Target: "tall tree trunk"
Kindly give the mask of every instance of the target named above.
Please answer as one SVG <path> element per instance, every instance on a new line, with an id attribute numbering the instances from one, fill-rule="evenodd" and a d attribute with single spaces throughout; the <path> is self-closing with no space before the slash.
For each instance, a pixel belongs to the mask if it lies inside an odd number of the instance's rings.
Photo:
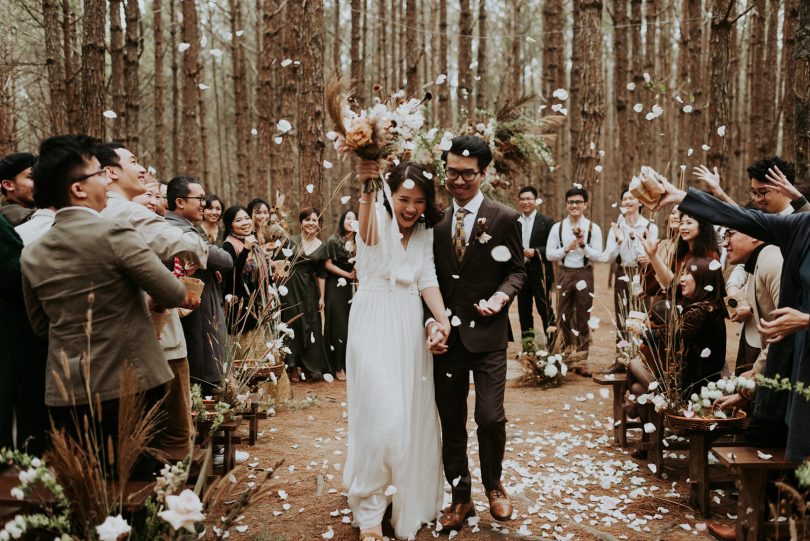
<path id="1" fill-rule="evenodd" d="M 62 35 L 62 29 L 60 25 L 60 7 L 57 0 L 43 0 L 42 4 L 43 10 L 45 48 L 49 87 L 50 105 L 48 109 L 52 133 L 67 133 L 67 119 L 65 103 L 65 76 L 63 52 L 63 40 L 69 39 Z"/>
<path id="2" fill-rule="evenodd" d="M 2 54 L 2 58 L 9 61 L 0 62 L 0 157 L 15 152 L 16 148 L 16 143 L 14 133 L 14 116 L 13 87 L 11 83 L 13 79 L 11 55 L 9 40 L 9 36 L 5 35 L 0 36 L 0 54 Z"/>
<path id="3" fill-rule="evenodd" d="M 627 0 L 614 0 L 613 14 L 614 34 L 614 95 L 616 115 L 615 122 L 619 136 L 613 139 L 615 144 L 613 155 L 617 158 L 615 162 L 617 177 L 624 183 L 628 177 L 629 169 L 633 159 L 631 132 L 627 129 L 629 120 L 627 94 L 627 85 L 629 81 L 627 66 L 628 59 L 627 40 Z"/>
<path id="4" fill-rule="evenodd" d="M 81 84 L 78 78 L 79 70 L 76 51 L 78 47 L 78 39 L 76 29 L 76 19 L 69 0 L 62 0 L 62 18 L 64 45 L 65 89 L 65 97 L 68 132 L 77 133 L 83 130 L 84 126 L 81 108 Z"/>
<path id="5" fill-rule="evenodd" d="M 656 68 L 656 45 L 658 34 L 658 9 L 656 0 L 646 0 L 645 4 L 646 8 L 645 18 L 646 20 L 646 27 L 644 63 L 645 73 L 649 74 L 656 85 L 660 83 L 659 78 L 659 74 Z M 644 128 L 642 137 L 646 142 L 644 145 L 644 154 L 640 157 L 648 163 L 658 163 L 656 150 L 659 146 L 658 142 L 660 138 L 656 135 L 661 131 L 661 126 L 649 121 L 645 120 L 643 124 Z M 655 89 L 656 95 L 660 89 Z"/>
<path id="6" fill-rule="evenodd" d="M 795 72 L 793 68 L 793 59 L 795 51 L 797 21 L 799 16 L 799 0 L 786 0 L 785 5 L 782 56 L 782 69 L 784 85 L 782 103 L 783 120 L 782 141 L 782 154 L 785 159 L 792 161 L 794 157 L 794 144 L 793 146 L 795 103 L 796 97 L 794 92 Z"/>
<path id="7" fill-rule="evenodd" d="M 106 12 L 104 0 L 84 0 L 82 55 L 82 81 L 81 109 L 84 133 L 101 139 L 105 138 L 104 116 L 105 86 L 104 76 L 105 70 L 105 30 Z"/>
<path id="8" fill-rule="evenodd" d="M 751 18 L 753 36 L 752 40 L 750 82 L 751 88 L 750 101 L 751 105 L 749 127 L 751 135 L 749 143 L 749 155 L 754 156 L 761 156 L 760 149 L 765 145 L 764 140 L 767 120 L 765 110 L 768 106 L 765 102 L 766 91 L 765 86 L 771 84 L 771 69 L 766 70 L 765 61 L 766 13 L 767 8 L 765 0 L 754 0 L 755 9 L 747 15 Z"/>
<path id="9" fill-rule="evenodd" d="M 728 158 L 727 151 L 731 143 L 731 131 L 729 127 L 731 116 L 731 98 L 730 94 L 731 76 L 729 68 L 732 45 L 731 40 L 731 29 L 734 17 L 736 0 L 713 0 L 712 11 L 710 53 L 710 88 L 709 129 L 708 138 L 710 149 L 707 156 L 709 166 L 718 168 L 721 178 L 725 178 L 725 170 Z M 721 136 L 717 129 L 726 126 L 725 134 Z"/>
<path id="10" fill-rule="evenodd" d="M 419 92 L 418 67 L 420 56 L 419 46 L 417 40 L 417 35 L 415 31 L 407 32 L 406 39 L 406 93 L 409 97 L 416 96 Z M 406 25 L 413 29 L 417 28 L 417 11 L 416 0 L 406 0 Z"/>
<path id="11" fill-rule="evenodd" d="M 701 0 L 685 0 L 688 10 L 684 15 L 686 22 L 682 45 L 688 48 L 688 54 L 689 78 L 687 87 L 690 93 L 686 102 L 693 106 L 693 111 L 690 115 L 689 124 L 689 138 L 690 146 L 698 146 L 702 143 L 706 133 L 705 124 L 705 116 L 703 112 L 705 105 L 705 80 L 703 76 L 704 70 L 701 57 L 703 52 L 701 18 L 695 15 L 702 13 Z"/>
<path id="12" fill-rule="evenodd" d="M 301 31 L 301 79 L 298 135 L 299 133 L 301 198 L 302 207 L 310 206 L 323 210 L 323 156 L 325 145 L 323 140 L 324 126 L 324 103 L 323 58 L 324 52 L 323 33 L 324 27 L 323 2 L 305 2 L 300 20 L 304 22 Z"/>
<path id="13" fill-rule="evenodd" d="M 476 86 L 476 107 L 481 110 L 488 110 L 489 106 L 488 77 L 487 52 L 489 47 L 487 29 L 487 15 L 486 0 L 479 0 L 478 21 L 478 43 L 477 60 L 478 64 L 477 68 L 478 80 Z"/>
<path id="14" fill-rule="evenodd" d="M 798 20 L 795 35 L 795 45 L 794 62 L 792 68 L 794 72 L 794 85 L 793 90 L 795 98 L 794 141 L 794 148 L 796 168 L 796 176 L 798 187 L 807 195 L 810 191 L 810 2 L 800 1 L 798 9 Z"/>
<path id="15" fill-rule="evenodd" d="M 168 0 L 169 5 L 170 33 L 170 39 L 169 50 L 171 53 L 171 82 L 172 86 L 171 91 L 172 115 L 172 165 L 173 175 L 178 175 L 181 168 L 180 157 L 180 146 L 179 139 L 181 116 L 179 79 L 178 46 L 177 33 L 178 23 L 176 15 L 176 0 Z"/>
<path id="16" fill-rule="evenodd" d="M 231 44 L 233 90 L 234 100 L 234 110 L 237 172 L 237 193 L 255 193 L 255 186 L 252 181 L 252 168 L 253 162 L 249 159 L 251 138 L 250 131 L 250 116 L 248 90 L 244 47 L 245 35 L 237 36 L 238 30 L 242 28 L 242 22 L 241 0 L 229 0 L 232 39 Z"/>
<path id="17" fill-rule="evenodd" d="M 362 0 L 351 0 L 351 16 L 350 69 L 351 81 L 356 95 L 361 104 L 364 104 L 366 83 L 363 79 L 363 62 L 361 46 L 362 18 Z"/>
<path id="18" fill-rule="evenodd" d="M 545 100 L 551 100 L 554 91 L 558 88 L 563 88 L 567 86 L 565 80 L 564 55 L 565 44 L 553 30 L 563 28 L 565 18 L 562 0 L 547 0 L 543 5 L 543 28 L 544 32 L 543 53 L 543 84 L 542 95 Z M 548 187 L 544 192 L 544 197 L 554 205 L 558 205 L 561 199 L 560 188 L 560 183 L 554 180 L 556 168 L 549 175 Z M 559 164 L 562 160 L 561 152 L 565 146 L 561 132 L 554 145 L 554 155 Z"/>
<path id="19" fill-rule="evenodd" d="M 112 139 L 123 144 L 127 134 L 125 117 L 126 113 L 125 103 L 126 99 L 126 94 L 124 74 L 124 29 L 122 23 L 122 14 L 123 0 L 109 0 L 110 36 L 110 44 L 109 48 L 111 61 L 110 78 L 110 86 L 112 97 L 112 110 L 119 116 L 113 121 Z"/>
<path id="20" fill-rule="evenodd" d="M 768 156 L 775 154 L 779 122 L 779 111 L 777 107 L 777 90 L 781 85 L 781 81 L 776 79 L 776 67 L 778 63 L 778 46 L 777 37 L 780 2 L 768 2 L 767 35 L 765 45 L 765 64 L 768 68 L 769 81 L 764 85 L 763 103 L 764 107 L 763 130 L 758 151 L 760 156 Z M 778 76 L 784 79 L 784 71 Z"/>
<path id="21" fill-rule="evenodd" d="M 341 76 L 341 62 L 340 58 L 341 48 L 341 23 L 340 19 L 341 11 L 341 7 L 340 0 L 334 0 L 334 11 L 333 28 L 334 38 L 332 52 L 332 73 L 337 76 Z M 380 34 L 384 36 L 385 32 L 381 30 Z M 378 50 L 378 56 L 380 53 Z"/>
<path id="22" fill-rule="evenodd" d="M 154 152 L 156 167 L 159 175 L 164 177 L 167 173 L 166 148 L 166 141 L 164 92 L 165 80 L 164 74 L 163 9 L 163 0 L 153 0 L 154 60 L 154 90 L 153 94 Z"/>
<path id="23" fill-rule="evenodd" d="M 258 85 L 256 97 L 256 107 L 258 118 L 258 136 L 257 155 L 261 158 L 257 160 L 256 188 L 250 193 L 255 194 L 267 194 L 271 181 L 271 172 L 280 165 L 274 158 L 273 125 L 274 92 L 273 71 L 274 61 L 270 53 L 276 36 L 273 27 L 273 15 L 276 8 L 275 0 L 264 0 L 262 12 L 262 49 L 258 59 Z"/>
<path id="24" fill-rule="evenodd" d="M 141 30 L 141 14 L 138 0 L 127 0 L 125 8 L 126 18 L 126 41 L 124 73 L 126 93 L 125 135 L 128 149 L 137 155 L 139 151 L 139 131 L 140 95 L 139 60 L 142 45 Z"/>
<path id="25" fill-rule="evenodd" d="M 282 73 L 280 98 L 281 112 L 292 125 L 293 130 L 283 135 L 281 144 L 276 146 L 281 158 L 277 172 L 273 175 L 272 184 L 274 193 L 285 194 L 288 201 L 298 202 L 299 156 L 298 133 L 301 128 L 299 124 L 299 97 L 302 65 L 298 64 L 292 64 L 282 69 Z M 281 30 L 280 41 L 282 51 L 281 58 L 300 58 L 300 50 L 302 26 L 285 24 Z M 301 21 L 301 5 L 297 2 L 286 3 L 284 21 Z"/>
<path id="26" fill-rule="evenodd" d="M 460 119 L 465 121 L 471 112 L 472 95 L 470 66 L 472 59 L 472 44 L 473 22 L 470 6 L 470 0 L 459 0 L 459 26 L 458 79 L 458 97 L 460 113 Z"/>
<path id="27" fill-rule="evenodd" d="M 580 134 L 582 126 L 581 113 L 582 74 L 584 67 L 586 52 L 582 27 L 581 0 L 575 0 L 573 4 L 572 19 L 573 19 L 571 64 L 569 90 L 569 153 L 570 173 L 572 176 L 577 168 L 578 147 Z M 577 178 L 574 182 L 581 182 Z"/>
<path id="28" fill-rule="evenodd" d="M 388 33 L 386 30 L 384 21 L 379 20 L 379 26 L 377 30 L 379 37 L 380 48 L 379 52 L 381 64 L 381 72 L 379 75 L 381 84 L 383 88 L 387 89 L 391 80 L 390 75 L 390 65 L 391 59 L 389 56 L 389 52 L 387 40 L 388 38 Z M 378 5 L 377 9 L 379 14 L 382 14 L 386 12 L 385 0 L 378 0 Z"/>
<path id="29" fill-rule="evenodd" d="M 646 107 L 644 99 L 647 95 L 644 89 L 646 83 L 643 75 L 644 69 L 644 51 L 642 45 L 642 0 L 631 0 L 630 30 L 631 44 L 631 59 L 632 81 L 635 85 L 634 95 L 636 103 L 640 103 Z M 643 139 L 646 131 L 644 110 L 638 112 L 634 110 L 632 117 L 632 129 L 633 155 L 643 160 L 645 150 L 649 143 Z"/>
<path id="30" fill-rule="evenodd" d="M 604 113 L 603 77 L 602 66 L 602 15 L 603 3 L 599 0 L 576 0 L 575 9 L 580 9 L 581 38 L 583 47 L 581 86 L 581 115 L 582 127 L 577 146 L 577 157 L 574 175 L 575 181 L 581 183 L 589 193 L 593 193 L 597 179 L 596 165 L 599 161 L 599 142 Z"/>
<path id="31" fill-rule="evenodd" d="M 450 84 L 448 70 L 448 34 L 447 11 L 447 0 L 439 0 L 439 68 L 440 72 L 448 77 L 447 81 L 438 88 L 438 112 L 439 124 L 441 128 L 448 128 L 452 121 L 452 112 L 450 98 Z"/>
<path id="32" fill-rule="evenodd" d="M 184 143 L 182 147 L 183 174 L 197 177 L 201 177 L 203 170 L 200 160 L 202 149 L 200 140 L 199 89 L 201 66 L 199 50 L 200 46 L 197 9 L 195 2 L 183 0 L 182 4 L 182 40 L 188 47 L 183 53 L 182 106 Z"/>
<path id="33" fill-rule="evenodd" d="M 512 101 L 516 101 L 522 94 L 522 74 L 521 50 L 522 40 L 516 36 L 520 35 L 521 21 L 521 12 L 522 0 L 511 0 L 510 21 L 508 34 L 511 36 L 510 41 L 510 51 L 506 71 L 501 82 L 500 90 L 501 102 Z"/>

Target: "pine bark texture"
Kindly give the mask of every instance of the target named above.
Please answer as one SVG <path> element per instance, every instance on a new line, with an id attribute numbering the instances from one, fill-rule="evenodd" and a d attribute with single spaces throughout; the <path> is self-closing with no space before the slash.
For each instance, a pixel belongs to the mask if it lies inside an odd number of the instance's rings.
<path id="1" fill-rule="evenodd" d="M 81 113 L 83 121 L 83 131 L 88 135 L 102 139 L 106 139 L 104 121 L 105 83 L 104 79 L 105 67 L 105 33 L 106 9 L 104 0 L 84 0 L 83 4 L 84 8 L 83 25 L 81 86 Z"/>
<path id="2" fill-rule="evenodd" d="M 810 193 L 810 2 L 804 1 L 799 2 L 798 13 L 798 19 L 795 36 L 795 48 L 793 69 L 794 75 L 795 113 L 794 122 L 794 141 L 797 184 L 804 194 Z"/>
<path id="3" fill-rule="evenodd" d="M 472 62 L 472 47 L 473 19 L 470 6 L 470 0 L 459 0 L 458 71 L 458 102 L 461 118 L 467 118 L 472 110 L 472 78 L 470 66 Z"/>
<path id="4" fill-rule="evenodd" d="M 731 44 L 731 28 L 735 14 L 735 0 L 714 0 L 712 7 L 713 15 L 711 25 L 710 60 L 709 132 L 708 137 L 708 142 L 710 149 L 707 155 L 709 167 L 717 167 L 721 177 L 725 177 L 728 158 L 727 149 L 731 143 L 731 132 L 728 128 L 731 118 L 731 98 L 730 91 L 731 79 L 730 66 Z M 725 125 L 725 135 L 721 132 Z"/>
<path id="5" fill-rule="evenodd" d="M 201 66 L 199 50 L 200 46 L 197 9 L 195 3 L 190 1 L 182 1 L 182 42 L 189 46 L 182 54 L 183 66 L 182 91 L 182 106 L 183 110 L 181 154 L 183 163 L 183 174 L 197 177 L 201 177 L 203 172 L 201 161 L 202 148 L 200 138 L 199 89 Z"/>
<path id="6" fill-rule="evenodd" d="M 141 26 L 141 18 L 139 0 L 126 0 L 125 10 L 126 24 L 124 67 L 124 75 L 126 96 L 125 101 L 125 139 L 128 149 L 134 153 L 139 155 L 140 137 L 140 104 L 141 100 L 140 93 L 140 55 L 142 47 Z"/>
<path id="7" fill-rule="evenodd" d="M 298 107 L 300 161 L 298 170 L 301 189 L 300 194 L 301 207 L 314 207 L 320 209 L 324 199 L 322 189 L 323 181 L 324 125 L 324 98 L 323 65 L 324 46 L 322 30 L 323 26 L 323 2 L 309 1 L 303 5 L 301 39 L 301 84 L 300 103 Z"/>

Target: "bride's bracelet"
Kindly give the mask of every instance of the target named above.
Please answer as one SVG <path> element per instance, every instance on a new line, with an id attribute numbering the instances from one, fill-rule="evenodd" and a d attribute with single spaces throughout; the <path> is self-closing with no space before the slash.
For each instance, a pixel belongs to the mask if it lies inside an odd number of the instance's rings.
<path id="1" fill-rule="evenodd" d="M 376 187 L 375 182 L 373 179 L 368 179 L 364 181 L 362 192 L 363 194 L 371 193 L 376 191 Z"/>

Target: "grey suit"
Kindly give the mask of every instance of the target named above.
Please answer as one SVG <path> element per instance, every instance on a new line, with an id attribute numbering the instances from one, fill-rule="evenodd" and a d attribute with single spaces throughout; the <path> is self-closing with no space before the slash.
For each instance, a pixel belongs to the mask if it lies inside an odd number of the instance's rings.
<path id="1" fill-rule="evenodd" d="M 215 274 L 216 271 L 225 272 L 233 269 L 234 263 L 230 255 L 223 249 L 214 245 L 209 245 L 207 268 L 198 270 L 192 277 L 205 281 L 200 307 L 182 319 L 181 322 L 185 335 L 190 374 L 192 383 L 201 383 L 209 386 L 204 392 L 210 392 L 210 387 L 220 382 L 220 365 L 225 359 L 227 332 L 227 326 L 224 314 L 221 289 L 219 281 Z M 185 232 L 192 231 L 203 237 L 190 221 L 174 212 L 166 212 L 166 222 L 180 228 Z"/>
<path id="2" fill-rule="evenodd" d="M 90 392 L 93 400 L 109 401 L 121 395 L 120 369 L 124 362 L 131 364 L 139 374 L 130 389 L 144 391 L 160 386 L 173 377 L 155 335 L 142 292 L 146 291 L 159 306 L 178 307 L 185 298 L 185 287 L 165 267 L 136 231 L 126 222 L 105 220 L 89 209 L 70 207 L 58 211 L 50 231 L 26 247 L 21 257 L 25 303 L 35 333 L 49 339 L 45 403 L 50 406 L 66 406 L 89 403 L 82 376 L 81 357 L 89 352 Z M 89 339 L 84 330 L 89 315 L 92 323 Z"/>

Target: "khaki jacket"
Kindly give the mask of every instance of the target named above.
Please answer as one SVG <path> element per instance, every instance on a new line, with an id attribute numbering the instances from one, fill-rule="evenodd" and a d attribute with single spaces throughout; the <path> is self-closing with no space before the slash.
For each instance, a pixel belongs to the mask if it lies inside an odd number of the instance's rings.
<path id="1" fill-rule="evenodd" d="M 753 274 L 748 278 L 745 288 L 745 298 L 752 308 L 753 314 L 752 321 L 757 322 L 762 318 L 770 320 L 770 313 L 778 307 L 783 259 L 780 249 L 776 246 L 768 245 L 762 249 L 757 260 Z M 767 354 L 767 345 L 762 342 L 761 337 L 755 327 L 756 336 L 749 336 L 748 327 L 745 327 L 746 339 L 751 345 L 753 339 L 760 344 L 761 351 L 752 369 L 758 374 L 762 374 L 764 370 L 764 365 Z"/>
<path id="2" fill-rule="evenodd" d="M 54 223 L 49 232 L 24 248 L 21 258 L 24 297 L 29 318 L 35 333 L 49 339 L 45 403 L 50 406 L 64 406 L 88 403 L 81 360 L 86 353 L 89 358 L 89 387 L 91 399 L 109 400 L 121 397 L 120 369 L 125 361 L 133 366 L 138 374 L 137 381 L 127 382 L 127 391 L 145 391 L 169 381 L 173 376 L 155 335 L 142 290 L 151 296 L 155 303 L 169 308 L 178 306 L 184 301 L 185 287 L 165 267 L 136 230 L 126 222 L 105 220 L 92 210 L 69 206 L 57 212 Z"/>

